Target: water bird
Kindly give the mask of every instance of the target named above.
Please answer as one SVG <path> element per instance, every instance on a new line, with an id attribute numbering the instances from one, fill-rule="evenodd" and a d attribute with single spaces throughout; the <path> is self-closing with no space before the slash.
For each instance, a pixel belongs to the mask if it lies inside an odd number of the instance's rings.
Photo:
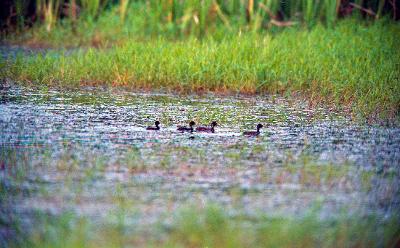
<path id="1" fill-rule="evenodd" d="M 258 136 L 260 134 L 260 130 L 263 126 L 262 124 L 258 124 L 257 127 L 257 131 L 247 131 L 243 132 L 243 135 L 250 136 Z"/>
<path id="2" fill-rule="evenodd" d="M 149 126 L 145 129 L 148 130 L 160 130 L 160 125 L 159 127 L 160 123 L 159 121 L 155 121 L 155 126 Z"/>
<path id="3" fill-rule="evenodd" d="M 204 132 L 211 133 L 209 132 L 214 133 L 215 131 L 215 126 L 217 126 L 218 125 L 216 121 L 212 121 L 214 122 L 211 122 L 210 127 L 200 126 L 196 128 L 196 131 L 199 132 Z"/>
<path id="4" fill-rule="evenodd" d="M 188 132 L 193 132 L 194 130 L 193 125 L 194 127 L 195 123 L 194 121 L 190 121 L 189 126 L 190 127 L 184 126 L 178 126 L 177 130 L 183 132 L 187 131 Z"/>

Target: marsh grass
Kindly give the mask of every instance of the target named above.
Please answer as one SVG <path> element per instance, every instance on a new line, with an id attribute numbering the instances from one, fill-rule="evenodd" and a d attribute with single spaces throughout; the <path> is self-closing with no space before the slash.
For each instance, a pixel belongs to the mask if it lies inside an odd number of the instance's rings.
<path id="1" fill-rule="evenodd" d="M 355 16 L 360 19 L 366 11 L 370 13 L 364 19 L 375 20 L 385 15 L 395 17 L 396 6 L 382 0 L 354 1 L 361 8 L 353 8 L 347 1 L 329 0 L 318 1 L 314 0 L 289 0 L 285 1 L 277 0 L 233 0 L 229 1 L 213 0 L 190 1 L 182 0 L 155 0 L 151 1 L 143 0 L 133 1 L 121 0 L 117 1 L 103 0 L 76 0 L 72 1 L 60 0 L 36 0 L 36 27 L 27 31 L 38 41 L 46 41 L 48 37 L 56 37 L 58 32 L 64 32 L 77 39 L 83 35 L 93 34 L 93 27 L 111 37 L 117 27 L 121 33 L 130 32 L 142 36 L 150 36 L 168 33 L 169 37 L 185 37 L 192 36 L 200 38 L 214 33 L 218 30 L 224 29 L 224 33 L 231 31 L 245 30 L 254 31 L 273 30 L 277 28 L 288 26 L 301 26 L 314 27 L 318 22 L 332 28 L 339 17 Z M 24 29 L 24 20 L 29 18 L 26 14 L 30 1 L 26 0 L 17 0 L 15 6 L 18 26 L 20 31 Z M 45 27 L 45 32 L 41 33 L 41 27 Z"/>
<path id="2" fill-rule="evenodd" d="M 197 207 L 190 208 L 181 210 L 180 214 L 176 219 L 176 225 L 171 234 L 170 242 L 175 245 L 179 244 L 184 247 L 241 247 L 245 246 L 258 247 L 311 247 L 360 246 L 392 245 L 396 238 L 395 233 L 399 231 L 396 227 L 395 220 L 389 221 L 388 225 L 384 224 L 381 229 L 376 232 L 386 234 L 383 239 L 377 238 L 374 229 L 374 217 L 367 218 L 361 221 L 356 217 L 352 218 L 344 217 L 340 217 L 335 220 L 327 220 L 323 221 L 319 219 L 317 209 L 312 209 L 303 217 L 295 219 L 280 217 L 268 217 L 260 215 L 254 219 L 248 219 L 245 217 L 230 218 L 221 207 L 214 205 L 209 205 L 202 209 Z M 388 237 L 395 234 L 392 238 Z"/>
<path id="3" fill-rule="evenodd" d="M 399 221 L 396 211 L 386 220 L 373 215 L 364 216 L 348 215 L 347 209 L 331 218 L 321 217 L 318 204 L 312 209 L 302 211 L 302 215 L 295 217 L 276 216 L 272 213 L 255 213 L 250 216 L 239 214 L 233 215 L 222 206 L 214 204 L 183 206 L 171 216 L 172 220 L 166 222 L 161 218 L 156 226 L 149 227 L 152 232 L 133 227 L 127 221 L 134 211 L 141 211 L 135 208 L 135 199 L 128 194 L 124 184 L 117 184 L 109 198 L 117 208 L 104 223 L 94 222 L 89 218 L 82 217 L 68 211 L 55 215 L 39 210 L 29 218 L 33 228 L 27 227 L 24 221 L 25 216 L 12 212 L 12 219 L 0 222 L 0 227 L 15 231 L 14 235 L 7 245 L 11 247 L 119 247 L 124 246 L 147 247 L 289 247 L 335 247 L 339 246 L 364 247 L 394 247 L 399 237 Z M 63 173 L 62 188 L 73 194 L 72 202 L 79 204 L 85 190 L 110 170 L 125 168 L 131 169 L 126 173 L 133 174 L 155 169 L 179 173 L 181 166 L 190 163 L 197 164 L 192 168 L 208 167 L 205 153 L 201 149 L 186 145 L 179 145 L 168 149 L 163 145 L 156 145 L 146 152 L 138 148 L 132 148 L 126 151 L 125 156 L 113 161 L 89 152 L 79 156 L 68 146 L 60 152 L 38 148 L 29 150 L 1 149 L 0 163 L 4 166 L 1 173 L 9 176 L 6 181 L 2 176 L 0 183 L 0 201 L 6 210 L 13 209 L 13 201 L 20 196 L 27 196 L 30 191 L 51 198 L 58 193 L 54 190 L 38 192 L 37 187 L 27 188 L 22 187 L 32 180 L 32 175 L 41 174 L 41 170 L 53 170 Z M 307 155 L 297 156 L 287 154 L 283 164 L 275 168 L 279 172 L 289 172 L 291 176 L 285 179 L 285 183 L 292 183 L 314 187 L 319 190 L 326 186 L 338 189 L 337 185 L 345 179 L 356 185 L 361 179 L 362 187 L 372 187 L 371 182 L 378 180 L 381 176 L 376 173 L 348 164 L 338 164 L 322 163 Z M 251 148 L 239 144 L 228 149 L 224 146 L 214 149 L 224 149 L 228 152 L 236 151 L 238 161 L 246 158 L 252 154 L 265 150 L 263 146 L 257 145 Z M 272 169 L 263 163 L 259 163 L 261 177 L 266 177 L 264 183 L 277 185 L 275 178 L 269 174 Z M 233 197 L 240 197 L 249 193 L 238 187 L 233 187 L 229 189 Z M 233 166 L 237 168 L 245 165 L 226 159 L 226 168 Z M 0 211 L 0 218 L 7 218 L 11 217 Z M 161 162 L 156 166 L 148 160 L 155 160 Z M 398 174 L 393 173 L 387 176 L 397 178 Z M 36 182 L 40 184 L 39 177 Z"/>
<path id="4" fill-rule="evenodd" d="M 75 51 L 68 55 L 50 52 L 46 55 L 27 57 L 20 56 L 10 62 L 2 72 L 2 78 L 10 78 L 17 81 L 52 86 L 73 87 L 85 85 L 97 85 L 120 86 L 143 90 L 162 90 L 191 93 L 195 92 L 240 93 L 250 94 L 265 93 L 277 93 L 289 96 L 300 94 L 308 99 L 311 105 L 327 104 L 342 108 L 351 109 L 356 116 L 374 119 L 382 118 L 387 119 L 395 117 L 398 113 L 400 101 L 400 73 L 398 61 L 400 48 L 396 39 L 400 34 L 399 26 L 380 22 L 367 26 L 355 24 L 354 19 L 338 23 L 335 29 L 327 29 L 318 25 L 310 31 L 306 30 L 289 29 L 277 35 L 262 35 L 249 33 L 228 36 L 220 40 L 212 38 L 202 40 L 192 39 L 174 42 L 161 38 L 145 42 L 129 42 L 124 45 L 102 50 L 91 49 Z M 378 49 L 375 44 L 380 44 Z"/>
<path id="5" fill-rule="evenodd" d="M 255 217 L 250 218 L 243 216 L 230 217 L 222 207 L 214 204 L 209 204 L 203 207 L 195 206 L 182 207 L 173 216 L 173 223 L 167 228 L 161 221 L 157 228 L 160 233 L 156 235 L 147 235 L 124 226 L 123 221 L 113 224 L 109 223 L 97 226 L 86 219 L 67 212 L 58 216 L 49 216 L 43 213 L 38 213 L 35 219 L 36 228 L 30 232 L 23 232 L 16 243 L 18 247 L 119 247 L 124 246 L 147 247 L 279 247 L 378 247 L 394 247 L 398 241 L 399 229 L 398 219 L 393 218 L 383 221 L 374 216 L 367 217 L 357 216 L 351 217 L 341 216 L 337 218 L 321 220 L 318 214 L 318 210 L 311 210 L 305 216 L 297 218 L 277 217 L 268 217 L 261 214 Z"/>
<path id="6" fill-rule="evenodd" d="M 353 10 L 353 17 L 338 21 L 342 7 L 337 0 L 315 1 L 311 0 L 293 1 L 216 1 L 212 0 L 194 1 L 134 1 L 122 0 L 115 4 L 108 0 L 90 0 L 72 1 L 81 7 L 80 15 L 70 6 L 71 15 L 57 20 L 63 0 L 37 1 L 38 15 L 43 17 L 32 28 L 4 37 L 7 42 L 34 46 L 55 47 L 95 47 L 100 49 L 89 49 L 76 52 L 66 56 L 55 53 L 31 58 L 18 57 L 9 68 L 4 61 L 0 61 L 0 79 L 8 77 L 15 80 L 56 86 L 71 87 L 83 85 L 96 85 L 123 86 L 144 90 L 164 90 L 182 92 L 255 93 L 278 93 L 286 95 L 301 95 L 309 100 L 311 105 L 328 104 L 344 109 L 351 109 L 353 117 L 367 117 L 369 121 L 392 119 L 397 116 L 400 108 L 399 87 L 399 46 L 396 40 L 400 35 L 399 26 L 381 15 L 390 13 L 390 6 L 384 1 L 355 1 L 376 12 L 376 17 L 366 15 L 365 21 L 360 21 L 360 10 Z M 291 25 L 283 27 L 272 24 L 280 15 L 283 22 L 290 21 Z M 23 1 L 18 1 L 21 11 L 24 7 Z"/>
<path id="7" fill-rule="evenodd" d="M 330 29 L 336 26 L 343 10 L 349 7 L 347 3 L 334 0 L 317 1 L 313 0 L 285 1 L 276 0 L 248 1 L 239 0 L 227 1 L 206 0 L 198 1 L 184 1 L 180 0 L 168 1 L 133 1 L 123 0 L 119 1 L 101 0 L 76 0 L 68 2 L 61 0 L 36 0 L 36 20 L 31 28 L 24 28 L 24 15 L 29 1 L 18 0 L 16 6 L 20 32 L 7 32 L 1 37 L 8 43 L 14 43 L 37 47 L 75 47 L 79 46 L 106 47 L 116 44 L 124 44 L 132 40 L 149 40 L 161 37 L 170 40 L 201 39 L 206 38 L 221 39 L 229 35 L 245 32 L 258 33 L 274 33 L 293 28 L 300 29 L 304 28 L 311 29 L 316 26 L 322 25 Z M 367 14 L 365 19 L 362 11 L 355 9 L 344 16 L 355 19 L 365 24 L 372 23 L 374 19 L 378 21 L 390 19 L 389 15 L 394 13 L 394 9 L 390 8 L 391 5 L 381 0 L 356 2 L 375 13 L 375 18 Z M 378 49 L 380 45 L 375 44 L 374 48 Z"/>
<path id="8" fill-rule="evenodd" d="M 339 165 L 334 164 L 330 163 L 322 163 L 317 161 L 311 157 L 304 155 L 294 161 L 289 163 L 285 162 L 283 167 L 279 174 L 276 178 L 277 183 L 294 181 L 296 183 L 306 186 L 317 186 L 326 185 L 331 188 L 334 184 L 338 184 L 347 181 L 351 181 L 357 173 L 356 168 L 349 163 L 343 163 Z M 368 176 L 365 176 L 365 171 L 361 170 L 362 177 L 362 181 L 364 186 L 369 185 L 372 175 Z M 352 186 L 356 186 L 354 181 Z M 290 181 L 289 176 L 291 179 Z"/>

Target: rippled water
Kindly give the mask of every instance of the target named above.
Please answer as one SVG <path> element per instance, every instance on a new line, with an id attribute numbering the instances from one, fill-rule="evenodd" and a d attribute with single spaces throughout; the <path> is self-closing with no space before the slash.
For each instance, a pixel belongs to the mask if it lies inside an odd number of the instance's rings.
<path id="1" fill-rule="evenodd" d="M 3 83 L 0 92 L 0 118 L 1 180 L 3 186 L 30 194 L 17 194 L 12 197 L 13 205 L 22 216 L 38 209 L 56 214 L 68 210 L 93 218 L 106 218 L 120 206 L 116 198 L 122 196 L 130 202 L 133 210 L 126 215 L 132 223 L 152 223 L 183 205 L 216 202 L 224 206 L 231 213 L 283 215 L 301 215 L 316 203 L 320 204 L 323 215 L 358 212 L 390 215 L 399 208 L 400 128 L 361 125 L 353 122 L 346 116 L 322 109 L 308 109 L 307 104 L 273 96 L 252 98 L 248 97 L 186 96 L 159 94 L 137 94 L 121 90 L 84 89 L 71 91 L 42 88 L 30 88 Z M 176 126 L 186 124 L 191 120 L 204 124 L 216 120 L 219 124 L 214 134 L 176 132 Z M 265 127 L 259 137 L 244 137 L 241 131 L 254 129 L 257 123 L 263 123 Z M 152 124 L 156 119 L 161 121 L 161 131 L 146 131 L 145 127 Z M 15 176 L 21 166 L 25 176 L 18 181 Z"/>

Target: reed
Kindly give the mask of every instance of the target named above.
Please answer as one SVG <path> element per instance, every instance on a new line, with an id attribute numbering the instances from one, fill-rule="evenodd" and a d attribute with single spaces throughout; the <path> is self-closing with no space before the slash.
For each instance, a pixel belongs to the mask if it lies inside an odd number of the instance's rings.
<path id="1" fill-rule="evenodd" d="M 120 0 L 119 11 L 121 21 L 124 22 L 125 20 L 126 15 L 127 13 L 127 9 L 129 4 L 129 0 Z"/>
<path id="2" fill-rule="evenodd" d="M 25 19 L 24 15 L 26 4 L 24 0 L 16 0 L 15 3 L 15 10 L 17 18 L 16 25 L 17 25 L 17 29 L 19 30 L 23 28 L 25 20 L 24 22 L 24 18 Z"/>
<path id="3" fill-rule="evenodd" d="M 110 1 L 111 0 L 79 0 L 77 4 L 81 6 L 83 14 L 83 16 L 88 17 L 92 19 L 94 19 L 98 17 L 98 15 L 102 13 L 107 5 Z M 123 3 L 119 4 L 121 5 L 125 4 Z"/>
<path id="4" fill-rule="evenodd" d="M 40 22 L 44 25 L 45 29 L 47 32 L 51 32 L 56 23 L 59 16 L 59 12 L 61 8 L 62 2 L 62 0 L 36 0 L 36 15 L 40 18 L 38 18 Z"/>
<path id="5" fill-rule="evenodd" d="M 378 19 L 385 15 L 390 15 L 395 18 L 396 12 L 396 2 L 381 0 L 356 0 L 351 2 L 339 0 L 289 0 L 285 1 L 275 0 L 233 0 L 229 1 L 223 0 L 170 0 L 166 1 L 160 0 L 139 0 L 132 2 L 135 8 L 128 8 L 129 0 L 114 1 L 108 0 L 79 0 L 75 1 L 59 0 L 37 0 L 36 6 L 37 14 L 44 17 L 46 27 L 52 27 L 58 19 L 60 9 L 64 6 L 74 3 L 81 9 L 83 20 L 87 18 L 95 19 L 104 14 L 115 6 L 119 7 L 120 20 L 124 20 L 128 16 L 138 15 L 142 17 L 141 22 L 145 22 L 153 32 L 167 27 L 180 35 L 185 34 L 195 35 L 200 38 L 212 30 L 218 25 L 230 26 L 235 25 L 242 29 L 262 30 L 276 26 L 286 26 L 284 22 L 290 21 L 301 22 L 310 27 L 314 26 L 318 23 L 323 23 L 329 27 L 333 27 L 338 18 L 352 14 L 361 17 L 365 14 Z M 18 25 L 23 27 L 26 10 L 29 0 L 19 0 L 15 2 Z"/>
<path id="6" fill-rule="evenodd" d="M 337 17 L 339 4 L 340 4 L 340 0 L 326 0 L 324 1 L 325 15 L 325 21 L 328 27 L 333 27 Z"/>

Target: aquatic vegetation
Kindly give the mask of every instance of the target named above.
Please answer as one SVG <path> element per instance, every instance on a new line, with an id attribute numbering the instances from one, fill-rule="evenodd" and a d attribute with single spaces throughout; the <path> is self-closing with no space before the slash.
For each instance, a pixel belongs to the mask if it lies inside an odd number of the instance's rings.
<path id="1" fill-rule="evenodd" d="M 146 231 L 132 229 L 124 223 L 124 206 L 116 216 L 121 215 L 116 223 L 106 223 L 98 227 L 85 218 L 79 217 L 70 212 L 66 212 L 58 216 L 49 216 L 43 213 L 38 213 L 34 221 L 36 228 L 29 232 L 21 232 L 17 241 L 8 245 L 22 247 L 118 247 L 130 245 L 137 247 L 241 247 L 247 246 L 256 247 L 331 247 L 344 246 L 377 247 L 381 246 L 392 247 L 398 242 L 399 228 L 399 221 L 394 217 L 381 222 L 373 216 L 367 218 L 360 216 L 349 217 L 344 215 L 335 219 L 321 219 L 318 215 L 318 209 L 311 209 L 305 216 L 297 218 L 269 217 L 262 214 L 249 218 L 245 216 L 229 216 L 220 205 L 208 204 L 204 206 L 191 206 L 183 207 L 173 213 L 172 223 L 167 225 L 161 221 L 156 227 L 159 233 L 155 235 L 146 235 Z"/>
<path id="2" fill-rule="evenodd" d="M 396 14 L 397 9 L 395 4 L 382 0 L 356 1 L 348 1 L 326 0 L 322 1 L 310 0 L 291 0 L 283 1 L 277 0 L 247 1 L 239 0 L 221 1 L 211 0 L 193 1 L 175 0 L 171 1 L 155 0 L 151 1 L 143 0 L 132 1 L 124 0 L 119 1 L 101 0 L 74 0 L 70 1 L 62 0 L 36 0 L 36 5 L 32 5 L 32 0 L 19 0 L 15 2 L 17 34 L 9 34 L 7 39 L 38 46 L 51 44 L 55 46 L 85 45 L 104 46 L 114 43 L 122 43 L 133 38 L 145 39 L 161 35 L 171 39 L 179 39 L 187 37 L 203 38 L 208 36 L 223 37 L 227 34 L 235 33 L 239 31 L 260 32 L 270 31 L 275 32 L 285 28 L 300 27 L 311 28 L 318 24 L 322 24 L 330 28 L 334 27 L 340 19 L 351 17 L 366 22 L 372 22 L 383 18 L 392 19 L 397 19 Z M 10 15 L 9 19 L 3 21 L 11 29 L 15 16 Z M 33 27 L 26 28 L 24 24 L 31 24 L 34 22 Z"/>
<path id="3" fill-rule="evenodd" d="M 320 220 L 318 216 L 318 211 L 312 210 L 302 218 L 297 219 L 293 219 L 281 217 L 263 217 L 262 215 L 248 219 L 244 216 L 235 218 L 229 217 L 221 207 L 211 205 L 203 208 L 195 207 L 184 209 L 177 217 L 176 226 L 172 230 L 169 242 L 174 245 L 179 244 L 185 247 L 202 247 L 206 246 L 213 247 L 240 247 L 244 246 L 259 247 L 317 247 L 321 246 L 328 247 L 336 247 L 339 241 L 341 246 L 376 246 L 380 244 L 387 246 L 393 245 L 396 241 L 396 236 L 399 231 L 395 224 L 397 221 L 393 219 L 384 224 L 379 231 L 375 233 L 374 217 L 372 217 L 361 220 L 356 217 L 350 218 L 343 217 L 335 220 Z M 382 232 L 390 235 L 385 235 L 383 239 L 378 233 Z"/>
<path id="4" fill-rule="evenodd" d="M 277 93 L 289 96 L 301 95 L 308 99 L 311 106 L 320 105 L 332 105 L 338 108 L 351 109 L 355 117 L 367 117 L 371 120 L 390 119 L 398 115 L 399 103 L 399 72 L 397 60 L 400 51 L 396 38 L 400 33 L 399 26 L 380 22 L 366 26 L 355 24 L 349 20 L 339 23 L 333 30 L 318 26 L 310 30 L 287 30 L 275 36 L 246 33 L 229 36 L 219 41 L 212 38 L 201 40 L 194 39 L 172 42 L 161 38 L 145 42 L 129 42 L 124 45 L 103 50 L 92 49 L 75 51 L 67 54 L 56 52 L 50 52 L 46 55 L 36 55 L 28 57 L 19 56 L 14 60 L 9 61 L 1 72 L 1 78 L 10 78 L 17 81 L 37 85 L 72 87 L 87 85 L 123 86 L 138 90 L 159 90 L 191 93 L 214 92 L 220 93 L 273 94 Z M 371 44 L 380 44 L 379 49 L 372 47 Z"/>
<path id="5" fill-rule="evenodd" d="M 117 3 L 109 0 L 55 1 L 37 0 L 37 21 L 33 26 L 21 32 L 9 33 L 3 37 L 7 42 L 43 47 L 97 47 L 101 50 L 91 49 L 64 54 L 60 51 L 32 58 L 17 57 L 10 67 L 4 62 L 0 62 L 0 79 L 9 78 L 22 82 L 28 82 L 67 87 L 86 85 L 128 86 L 137 89 L 203 93 L 210 91 L 222 93 L 278 93 L 289 96 L 301 94 L 309 100 L 311 105 L 329 103 L 339 108 L 352 109 L 355 117 L 367 117 L 370 122 L 398 117 L 399 101 L 399 67 L 397 61 L 400 49 L 396 40 L 400 32 L 397 24 L 388 20 L 390 15 L 396 20 L 396 6 L 386 1 L 378 0 L 348 2 L 331 0 L 319 1 L 302 0 L 298 1 L 216 1 L 212 0 L 194 1 L 134 1 L 122 0 Z M 23 30 L 25 13 L 30 1 L 16 1 L 17 25 Z"/>
<path id="6" fill-rule="evenodd" d="M 331 163 L 324 163 L 318 162 L 308 156 L 304 155 L 292 162 L 285 161 L 285 165 L 283 166 L 282 170 L 276 180 L 278 183 L 283 181 L 286 183 L 295 181 L 293 182 L 299 183 L 305 186 L 318 186 L 325 185 L 332 188 L 336 184 L 342 184 L 351 182 L 353 177 L 357 174 L 357 170 L 352 165 L 347 163 L 343 163 L 339 165 Z M 366 184 L 372 178 L 365 178 L 365 171 L 362 171 L 362 182 Z M 357 187 L 358 182 L 353 180 L 351 187 Z"/>
<path id="7" fill-rule="evenodd" d="M 312 111 L 302 102 L 291 101 L 277 96 L 270 98 L 199 96 L 136 94 L 121 90 L 99 90 L 93 87 L 80 91 L 60 89 L 44 86 L 37 88 L 18 85 L 5 85 L 0 91 L 0 201 L 0 246 L 35 247 L 70 247 L 159 246 L 163 247 L 204 246 L 293 246 L 299 244 L 306 246 L 335 246 L 338 239 L 346 246 L 362 246 L 367 242 L 376 246 L 393 244 L 398 233 L 398 200 L 400 170 L 396 166 L 399 160 L 400 128 L 358 125 L 343 117 L 321 108 Z M 175 126 L 194 120 L 199 123 L 207 123 L 218 119 L 218 128 L 215 133 L 180 133 Z M 269 123 L 257 138 L 245 138 L 241 131 L 256 127 L 257 123 Z M 145 127 L 160 119 L 163 127 L 156 132 L 147 131 Z"/>

